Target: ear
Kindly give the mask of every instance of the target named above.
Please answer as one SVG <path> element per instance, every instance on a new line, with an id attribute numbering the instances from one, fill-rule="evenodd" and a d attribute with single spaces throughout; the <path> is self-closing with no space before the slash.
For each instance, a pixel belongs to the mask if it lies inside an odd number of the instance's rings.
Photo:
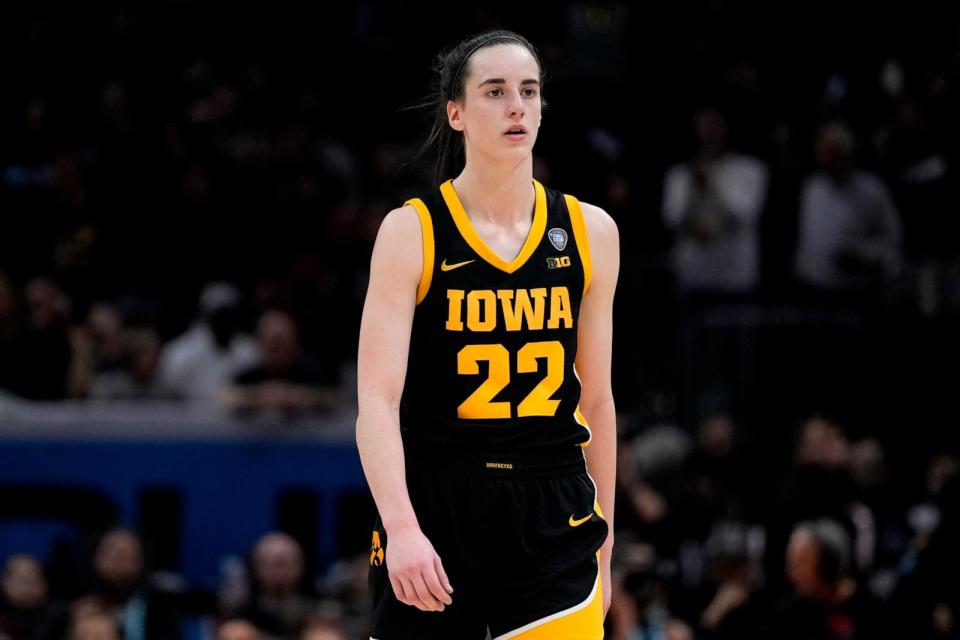
<path id="1" fill-rule="evenodd" d="M 464 126 L 461 117 L 461 106 L 453 100 L 449 100 L 446 107 L 449 125 L 456 131 L 464 131 Z"/>

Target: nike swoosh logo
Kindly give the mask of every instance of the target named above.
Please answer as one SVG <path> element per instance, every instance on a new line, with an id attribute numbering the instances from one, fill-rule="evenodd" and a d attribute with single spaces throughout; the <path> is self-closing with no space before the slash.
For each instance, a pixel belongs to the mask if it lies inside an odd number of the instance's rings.
<path id="1" fill-rule="evenodd" d="M 587 516 L 583 518 L 575 520 L 572 513 L 568 522 L 571 527 L 576 527 L 581 525 L 586 522 L 592 518 L 593 514 L 592 513 Z"/>
<path id="2" fill-rule="evenodd" d="M 446 262 L 445 258 L 441 265 L 441 271 L 449 271 L 465 265 L 471 263 L 475 261 L 475 259 L 465 261 L 448 265 Z"/>

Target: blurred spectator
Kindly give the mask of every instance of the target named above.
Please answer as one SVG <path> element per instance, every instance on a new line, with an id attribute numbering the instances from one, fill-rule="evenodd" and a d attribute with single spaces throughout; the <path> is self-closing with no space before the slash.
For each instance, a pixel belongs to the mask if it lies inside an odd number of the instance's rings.
<path id="1" fill-rule="evenodd" d="M 217 628 L 215 640 L 260 640 L 261 636 L 258 630 L 253 624 L 246 620 L 241 618 L 237 618 L 227 620 L 219 624 Z"/>
<path id="2" fill-rule="evenodd" d="M 850 444 L 843 427 L 836 419 L 815 413 L 805 420 L 800 427 L 794 453 L 794 466 L 781 486 L 771 506 L 769 515 L 766 571 L 768 580 L 775 591 L 782 586 L 783 553 L 792 530 L 801 521 L 829 518 L 845 526 L 849 537 L 858 532 L 857 515 L 866 507 L 857 502 L 855 488 L 850 473 Z"/>
<path id="3" fill-rule="evenodd" d="M 853 133 L 845 125 L 835 122 L 823 126 L 817 134 L 815 149 L 818 171 L 807 179 L 802 188 L 799 227 L 799 237 L 795 266 L 800 281 L 816 291 L 859 293 L 878 295 L 898 276 L 903 266 L 901 221 L 886 186 L 873 174 L 857 169 L 854 161 L 855 143 Z"/>
<path id="4" fill-rule="evenodd" d="M 119 626 L 122 631 L 121 640 L 178 640 L 181 636 L 179 617 L 166 603 L 161 595 L 149 585 L 145 572 L 145 564 L 141 542 L 134 532 L 120 527 L 108 531 L 101 537 L 95 549 L 93 560 L 93 584 L 87 594 L 72 602 L 67 613 L 70 619 L 76 619 L 83 614 L 92 611 L 108 614 Z M 67 621 L 63 620 L 53 626 L 50 640 L 60 637 Z"/>
<path id="5" fill-rule="evenodd" d="M 16 351 L 19 333 L 18 310 L 18 294 L 12 282 L 4 273 L 0 270 L 0 391 L 13 389 L 18 373 L 16 362 L 17 355 Z"/>
<path id="6" fill-rule="evenodd" d="M 252 556 L 253 574 L 253 587 L 250 600 L 236 612 L 238 616 L 250 621 L 269 639 L 284 639 L 293 636 L 315 605 L 314 599 L 306 593 L 304 586 L 305 568 L 303 553 L 297 541 L 285 533 L 273 532 L 265 535 L 255 545 Z"/>
<path id="7" fill-rule="evenodd" d="M 896 96 L 892 121 L 878 128 L 874 135 L 873 149 L 878 158 L 878 169 L 890 185 L 899 207 L 903 212 L 904 247 L 907 254 L 921 260 L 935 257 L 947 259 L 956 255 L 957 247 L 954 241 L 960 228 L 952 213 L 958 205 L 952 156 L 948 150 L 949 141 L 942 130 L 937 130 L 924 107 L 923 101 L 913 96 L 904 94 Z"/>
<path id="8" fill-rule="evenodd" d="M 258 357 L 256 344 L 253 339 L 240 333 L 239 318 L 240 295 L 235 286 L 221 282 L 215 282 L 207 285 L 202 291 L 199 301 L 200 317 L 189 330 L 166 345 L 160 354 L 160 386 L 170 389 L 180 398 L 204 402 L 213 402 L 226 384 L 239 372 L 254 365 Z"/>
<path id="9" fill-rule="evenodd" d="M 788 544 L 785 561 L 785 570 L 794 592 L 775 609 L 769 624 L 769 636 L 785 640 L 814 640 L 855 638 L 859 640 L 887 638 L 889 629 L 879 603 L 859 587 L 852 575 L 852 548 L 850 539 L 843 527 L 827 518 L 811 522 L 803 522 L 794 529 Z"/>
<path id="10" fill-rule="evenodd" d="M 14 369 L 9 390 L 22 397 L 33 400 L 59 400 L 67 397 L 67 385 L 72 356 L 70 339 L 68 333 L 68 323 L 70 312 L 70 301 L 57 285 L 45 278 L 36 278 L 27 283 L 25 295 L 29 315 L 26 328 L 12 344 L 10 366 Z"/>
<path id="11" fill-rule="evenodd" d="M 739 523 L 729 521 L 717 523 L 706 542 L 707 580 L 701 593 L 699 605 L 696 609 L 696 618 L 699 627 L 698 638 L 707 639 L 742 639 L 759 638 L 764 614 L 768 605 L 761 582 L 760 564 L 750 548 L 749 529 Z"/>
<path id="12" fill-rule="evenodd" d="M 746 292 L 756 288 L 759 277 L 759 251 L 757 229 L 767 192 L 768 170 L 760 160 L 728 151 L 729 134 L 726 119 L 719 111 L 708 109 L 698 114 L 695 120 L 698 148 L 694 158 L 669 170 L 665 178 L 663 201 L 664 222 L 676 233 L 674 256 L 677 278 L 682 289 L 709 292 Z"/>
<path id="13" fill-rule="evenodd" d="M 654 544 L 661 553 L 673 549 L 680 541 L 678 512 L 684 493 L 683 472 L 691 444 L 688 436 L 673 425 L 661 425 L 648 428 L 630 441 L 622 442 L 619 447 L 617 473 L 618 479 L 615 521 L 619 527 L 641 532 L 645 540 Z"/>
<path id="14" fill-rule="evenodd" d="M 296 323 L 289 314 L 279 311 L 269 311 L 260 318 L 257 334 L 262 363 L 238 374 L 225 395 L 225 403 L 232 410 L 240 412 L 253 411 L 265 411 L 289 416 L 311 410 L 324 410 L 336 407 L 338 396 L 335 389 L 327 386 L 331 378 L 325 374 L 319 362 L 301 351 Z"/>
<path id="15" fill-rule="evenodd" d="M 608 637 L 612 640 L 632 640 L 653 638 L 667 640 L 693 640 L 693 633 L 689 626 L 671 613 L 668 607 L 666 583 L 658 568 L 656 553 L 653 548 L 646 544 L 628 543 L 620 547 L 616 573 L 612 576 L 613 584 L 611 604 L 606 624 L 610 631 Z"/>
<path id="16" fill-rule="evenodd" d="M 942 482 L 935 494 L 936 521 L 932 529 L 916 537 L 910 550 L 904 557 L 900 567 L 902 577 L 892 601 L 897 611 L 897 632 L 904 636 L 939 638 L 955 638 L 960 630 L 960 587 L 956 578 L 960 570 L 960 551 L 956 542 L 960 536 L 960 475 L 956 470 L 956 460 L 952 460 L 954 467 L 951 471 L 948 463 L 941 462 L 937 471 L 932 472 L 931 476 L 940 476 L 934 482 Z"/>
<path id="17" fill-rule="evenodd" d="M 347 640 L 345 628 L 340 616 L 332 612 L 321 609 L 313 612 L 305 619 L 301 630 L 297 636 L 297 640 Z"/>
<path id="18" fill-rule="evenodd" d="M 160 350 L 160 338 L 153 329 L 128 329 L 123 334 L 122 369 L 108 371 L 100 374 L 95 378 L 91 396 L 95 398 L 108 400 L 133 399 L 161 399 L 174 397 L 172 390 L 166 388 L 158 375 L 158 366 Z"/>
<path id="19" fill-rule="evenodd" d="M 49 593 L 46 579 L 42 565 L 35 557 L 27 554 L 16 554 L 7 558 L 0 584 L 0 637 L 4 634 L 12 640 L 32 640 L 41 628 L 48 613 Z"/>
<path id="20" fill-rule="evenodd" d="M 692 502 L 689 516 L 690 526 L 699 537 L 705 537 L 713 523 L 719 520 L 741 519 L 747 516 L 747 501 L 751 498 L 750 473 L 738 446 L 737 427 L 732 418 L 726 413 L 715 413 L 702 422 L 697 435 L 696 445 L 688 461 L 686 475 Z"/>
<path id="21" fill-rule="evenodd" d="M 342 559 L 335 563 L 326 576 L 324 592 L 328 601 L 333 598 L 337 605 L 336 617 L 342 623 L 344 635 L 348 638 L 369 637 L 369 621 L 370 595 L 368 591 L 369 564 L 370 556 L 368 550 L 355 556 Z"/>
<path id="22" fill-rule="evenodd" d="M 90 610 L 77 613 L 72 620 L 67 640 L 125 640 L 117 622 L 113 617 L 106 613 L 95 610 Z"/>
<path id="23" fill-rule="evenodd" d="M 85 323 L 75 328 L 70 334 L 74 353 L 73 370 L 71 374 L 71 395 L 78 397 L 86 397 L 91 394 L 95 379 L 98 375 L 113 371 L 123 366 L 124 334 L 124 320 L 113 305 L 106 303 L 98 303 L 91 306 Z"/>

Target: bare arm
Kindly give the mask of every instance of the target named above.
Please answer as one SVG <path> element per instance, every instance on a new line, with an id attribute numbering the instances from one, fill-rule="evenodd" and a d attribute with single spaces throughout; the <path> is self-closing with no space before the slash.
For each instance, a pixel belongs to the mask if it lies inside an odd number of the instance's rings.
<path id="1" fill-rule="evenodd" d="M 356 434 L 362 465 L 387 535 L 387 564 L 395 594 L 400 601 L 425 610 L 442 610 L 451 600 L 445 591 L 452 592 L 438 557 L 421 530 L 407 490 L 404 457 L 399 424 L 399 407 L 406 371 L 412 322 L 416 303 L 416 294 L 423 267 L 423 250 L 419 220 L 413 207 L 405 207 L 390 212 L 381 225 L 371 259 L 370 280 L 361 321 L 358 357 L 358 416 Z"/>
<path id="2" fill-rule="evenodd" d="M 601 550 L 601 565 L 604 590 L 604 612 L 609 607 L 611 590 L 610 575 L 610 560 L 613 544 L 614 506 L 617 448 L 616 419 L 611 379 L 612 341 L 612 309 L 619 267 L 619 235 L 615 222 L 601 209 L 583 202 L 582 206 L 591 250 L 592 266 L 591 282 L 580 309 L 576 365 L 582 384 L 580 408 L 592 432 L 591 443 L 585 450 L 589 472 L 596 482 L 600 507 L 609 526 L 609 535 Z"/>

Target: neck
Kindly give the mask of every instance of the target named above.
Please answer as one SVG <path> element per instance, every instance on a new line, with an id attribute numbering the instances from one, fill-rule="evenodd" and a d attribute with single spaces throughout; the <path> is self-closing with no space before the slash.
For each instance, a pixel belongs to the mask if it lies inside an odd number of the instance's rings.
<path id="1" fill-rule="evenodd" d="M 522 163 L 511 166 L 492 166 L 488 164 L 470 163 L 469 158 L 463 172 L 453 180 L 453 185 L 471 220 L 481 219 L 504 224 L 529 221 L 534 207 L 535 197 L 532 181 L 532 157 L 528 156 Z"/>

